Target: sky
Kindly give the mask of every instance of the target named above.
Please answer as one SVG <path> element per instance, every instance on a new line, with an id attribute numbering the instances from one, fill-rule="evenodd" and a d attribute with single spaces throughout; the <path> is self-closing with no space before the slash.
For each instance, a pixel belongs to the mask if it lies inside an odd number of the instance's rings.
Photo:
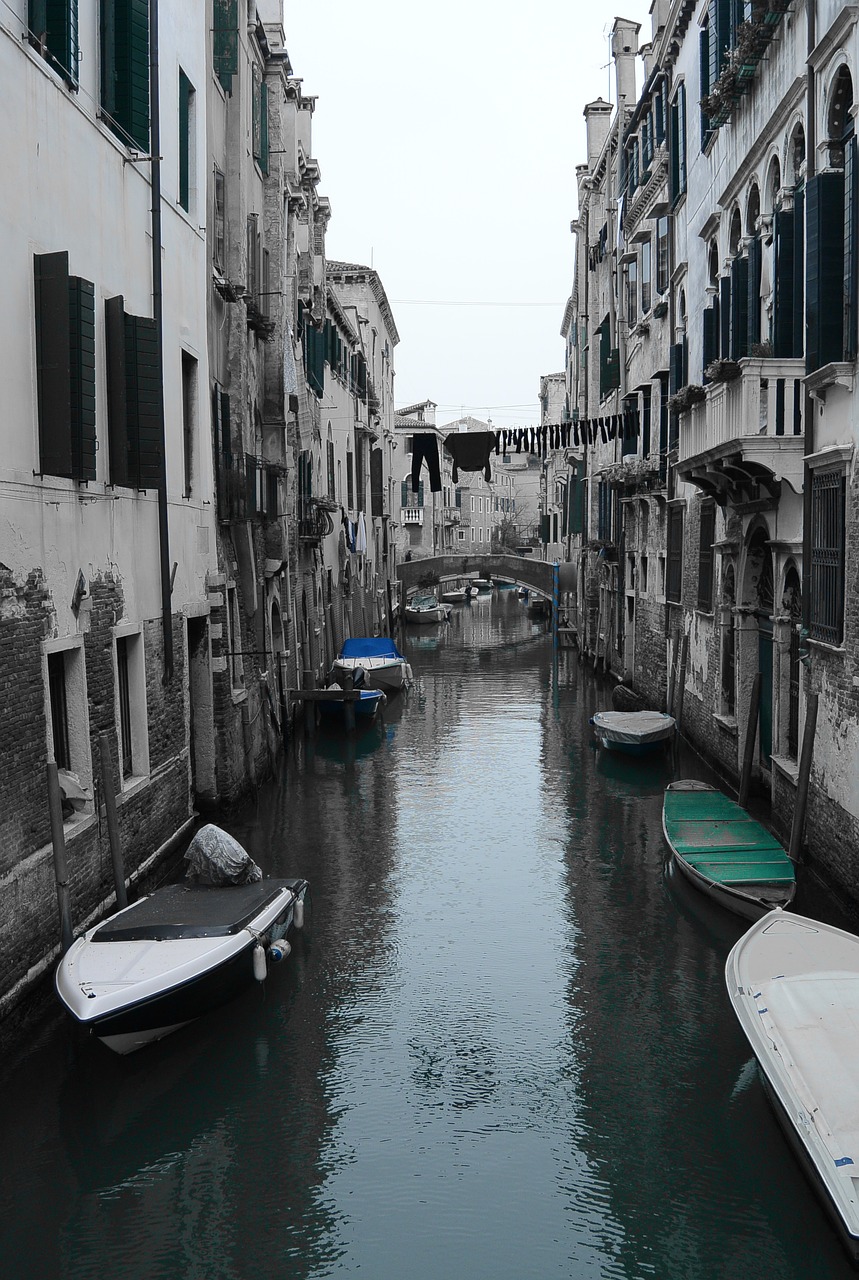
<path id="1" fill-rule="evenodd" d="M 603 0 L 540 0 L 504 5 L 483 0 L 441 0 L 419 5 L 412 0 L 284 0 L 285 45 L 305 96 L 316 96 L 312 149 L 321 171 L 320 191 L 333 207 L 326 240 L 326 257 L 375 267 L 391 303 L 400 339 L 394 353 L 396 407 L 434 400 L 440 425 L 467 414 L 501 427 L 533 425 L 539 420 L 539 376 L 563 369 L 564 347 L 560 329 L 572 282 L 574 240 L 569 223 L 577 216 L 575 167 L 586 160 L 583 106 L 598 97 L 616 101 L 609 63 L 611 26 L 616 15 L 641 23 L 640 44 L 650 40 L 650 0 L 626 0 L 620 8 Z"/>

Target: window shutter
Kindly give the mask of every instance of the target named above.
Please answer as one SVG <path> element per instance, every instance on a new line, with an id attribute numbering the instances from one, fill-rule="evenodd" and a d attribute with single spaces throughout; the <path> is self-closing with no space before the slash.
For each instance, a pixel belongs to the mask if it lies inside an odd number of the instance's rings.
<path id="1" fill-rule="evenodd" d="M 750 241 L 748 248 L 748 283 L 747 303 L 748 307 L 747 328 L 747 354 L 751 354 L 752 346 L 761 342 L 761 301 L 760 292 L 762 272 L 762 248 L 760 236 L 756 234 Z"/>
<path id="2" fill-rule="evenodd" d="M 715 504 L 711 501 L 704 501 L 700 509 L 700 516 L 698 598 L 697 605 L 700 610 L 710 611 L 713 607 L 713 564 L 714 560 L 713 545 L 715 534 Z"/>
<path id="3" fill-rule="evenodd" d="M 328 495 L 332 500 L 336 499 L 335 460 L 335 449 L 333 441 L 329 440 L 327 443 L 328 485 Z"/>
<path id="4" fill-rule="evenodd" d="M 700 30 L 699 41 L 699 58 L 700 88 L 699 101 L 709 93 L 714 82 L 711 69 L 711 52 L 713 44 L 712 33 L 712 19 Z M 705 148 L 712 132 L 708 116 L 701 108 L 701 150 Z M 710 8 L 712 12 L 714 0 L 711 0 Z"/>
<path id="5" fill-rule="evenodd" d="M 95 375 L 95 310 L 94 285 L 90 282 L 73 276 L 69 281 L 69 323 L 70 379 L 69 390 L 71 429 L 72 474 L 78 480 L 94 480 L 96 476 L 96 398 Z"/>
<path id="6" fill-rule="evenodd" d="M 128 483 L 137 488 L 157 488 L 164 478 L 164 461 L 161 422 L 161 399 L 160 364 L 155 320 L 125 314 L 125 350 L 128 435 L 127 439 L 128 461 Z"/>
<path id="7" fill-rule="evenodd" d="M 410 484 L 408 480 L 403 480 L 401 486 L 401 507 L 405 508 L 409 506 Z"/>
<path id="8" fill-rule="evenodd" d="M 370 463 L 371 516 L 380 518 L 385 514 L 384 509 L 383 455 L 382 450 L 377 448 L 371 451 Z"/>
<path id="9" fill-rule="evenodd" d="M 669 353 L 669 379 L 670 395 L 676 394 L 684 384 L 682 366 L 683 362 L 682 351 L 682 344 L 678 343 L 671 345 Z"/>
<path id="10" fill-rule="evenodd" d="M 269 171 L 269 127 L 268 104 L 268 85 L 263 81 L 260 86 L 260 165 L 263 173 L 267 175 Z"/>
<path id="11" fill-rule="evenodd" d="M 213 40 L 213 53 L 214 71 L 226 93 L 231 93 L 232 78 L 238 71 L 238 0 L 213 0 L 214 19 Z"/>
<path id="12" fill-rule="evenodd" d="M 833 302 L 843 296 L 844 254 L 844 172 L 828 172 L 814 175 L 806 185 L 807 254 L 806 271 L 807 302 L 806 309 L 807 326 L 806 371 L 811 372 L 830 362 L 842 360 L 843 354 L 843 309 Z"/>
<path id="13" fill-rule="evenodd" d="M 149 0 L 102 0 L 101 27 L 101 104 L 106 113 L 108 124 L 124 144 L 145 152 L 149 151 Z"/>
<path id="14" fill-rule="evenodd" d="M 666 584 L 666 597 L 670 602 L 679 603 L 682 595 L 682 562 L 683 540 L 683 509 L 679 506 L 670 506 L 668 513 L 667 579 Z"/>
<path id="15" fill-rule="evenodd" d="M 78 87 L 79 46 L 78 41 L 78 0 L 30 0 L 28 11 L 28 27 L 37 39 L 44 37 L 49 61 L 71 86 Z"/>
<path id="16" fill-rule="evenodd" d="M 653 390 L 652 385 L 644 389 L 643 398 L 642 429 L 642 454 L 645 458 L 649 457 L 651 446 L 651 423 Z"/>
<path id="17" fill-rule="evenodd" d="M 69 280 L 67 252 L 34 256 L 36 362 L 39 428 L 40 468 L 41 473 L 70 477 L 72 472 L 70 382 Z"/>
<path id="18" fill-rule="evenodd" d="M 806 331 L 805 300 L 805 245 L 804 241 L 805 197 L 804 189 L 796 189 L 794 197 L 794 270 L 793 274 L 794 290 L 793 315 L 793 356 L 800 357 L 805 353 Z"/>
<path id="19" fill-rule="evenodd" d="M 121 295 L 105 300 L 106 383 L 107 389 L 109 466 L 110 482 L 115 485 L 128 485 L 127 424 L 125 341 L 124 300 Z"/>
<path id="20" fill-rule="evenodd" d="M 722 276 L 719 281 L 719 355 L 725 359 L 730 358 L 731 301 L 731 281 L 730 276 Z"/>
<path id="21" fill-rule="evenodd" d="M 702 312 L 703 332 L 702 351 L 703 349 L 702 368 L 704 381 L 707 381 L 706 371 L 709 365 L 717 358 L 718 350 L 718 322 L 719 316 L 717 304 L 715 303 Z"/>
<path id="22" fill-rule="evenodd" d="M 190 139 L 189 135 L 190 97 L 192 90 L 191 82 L 180 68 L 179 73 L 179 98 L 178 102 L 179 112 L 178 137 L 179 151 L 179 179 L 178 200 L 181 207 L 187 211 L 189 207 Z"/>
<path id="23" fill-rule="evenodd" d="M 685 193 L 687 186 L 687 150 L 686 127 L 686 91 L 685 82 L 680 84 L 678 92 L 678 173 L 679 193 Z"/>
<path id="24" fill-rule="evenodd" d="M 249 518 L 253 518 L 259 513 L 258 500 L 258 465 L 256 457 L 249 453 L 245 453 L 245 489 L 246 513 Z"/>
<path id="25" fill-rule="evenodd" d="M 679 111 L 677 99 L 670 104 L 669 129 L 669 161 L 668 170 L 669 192 L 669 200 L 672 207 L 676 204 L 680 194 L 679 131 Z"/>
<path id="26" fill-rule="evenodd" d="M 795 294 L 794 283 L 795 251 L 795 222 L 794 209 L 776 212 L 774 219 L 774 261 L 773 350 L 775 357 L 792 357 L 797 354 L 794 348 L 794 319 L 793 310 Z"/>
<path id="27" fill-rule="evenodd" d="M 730 337 L 730 357 L 736 360 L 748 355 L 748 291 L 749 269 L 748 259 L 744 257 L 735 257 L 731 263 L 731 314 Z"/>
<path id="28" fill-rule="evenodd" d="M 857 218 L 859 214 L 857 208 L 857 139 L 852 135 L 845 143 L 844 156 L 845 160 L 844 175 L 845 192 L 844 207 L 844 318 L 843 359 L 848 361 L 856 358 L 857 352 L 857 248 Z"/>

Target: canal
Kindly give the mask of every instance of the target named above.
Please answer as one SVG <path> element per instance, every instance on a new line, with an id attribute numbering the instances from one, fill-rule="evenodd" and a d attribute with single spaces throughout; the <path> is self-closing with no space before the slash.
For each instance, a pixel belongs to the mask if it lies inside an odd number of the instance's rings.
<path id="1" fill-rule="evenodd" d="M 662 793 L 674 767 L 668 755 L 640 763 L 596 751 L 587 718 L 610 701 L 574 652 L 561 652 L 554 676 L 550 640 L 512 591 L 497 591 L 457 610 L 449 626 L 410 630 L 404 642 L 416 679 L 409 694 L 388 704 L 384 724 L 349 740 L 329 732 L 291 743 L 278 778 L 226 823 L 269 874 L 307 876 L 313 888 L 306 938 L 251 996 L 129 1058 L 120 1059 L 67 1024 L 53 1004 L 6 1058 L 0 1092 L 0 1257 L 6 1277 L 232 1280 L 279 1274 L 296 1279 L 362 1275 L 374 1280 L 517 1280 L 579 1277 L 670 1280 L 830 1280 L 855 1273 L 775 1122 L 725 993 L 723 962 L 744 925 L 708 904 L 668 874 L 660 819 Z M 802 885 L 796 909 L 835 918 L 817 889 Z M 687 776 L 709 777 L 699 759 L 681 756 L 676 768 Z"/>

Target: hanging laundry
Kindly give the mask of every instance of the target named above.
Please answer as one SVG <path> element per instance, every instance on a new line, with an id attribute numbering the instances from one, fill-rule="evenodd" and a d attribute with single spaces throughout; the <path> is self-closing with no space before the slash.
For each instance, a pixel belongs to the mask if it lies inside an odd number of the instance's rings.
<path id="1" fill-rule="evenodd" d="M 412 456 L 411 485 L 413 493 L 418 493 L 420 473 L 423 461 L 426 461 L 430 477 L 430 488 L 432 492 L 440 492 L 442 488 L 437 437 L 431 433 L 417 433 L 412 438 Z"/>
<path id="2" fill-rule="evenodd" d="M 355 537 L 355 550 L 357 554 L 365 554 L 367 550 L 367 539 L 364 512 L 359 512 Z"/>
<path id="3" fill-rule="evenodd" d="M 494 443 L 494 432 L 463 432 L 461 433 L 452 433 L 445 438 L 444 447 L 454 460 L 452 480 L 457 483 L 459 469 L 467 472 L 482 471 L 486 480 L 491 481 L 491 470 L 489 460 Z"/>

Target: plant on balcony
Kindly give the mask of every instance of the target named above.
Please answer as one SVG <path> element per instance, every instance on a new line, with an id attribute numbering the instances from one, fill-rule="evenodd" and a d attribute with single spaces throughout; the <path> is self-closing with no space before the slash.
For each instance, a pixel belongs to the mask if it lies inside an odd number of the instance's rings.
<path id="1" fill-rule="evenodd" d="M 741 367 L 736 360 L 718 358 L 711 362 L 706 369 L 706 375 L 710 382 L 714 383 L 731 381 L 739 377 L 741 373 Z"/>
<path id="2" fill-rule="evenodd" d="M 654 318 L 662 318 L 668 314 L 668 303 L 663 299 L 655 304 L 652 310 L 652 314 Z"/>
<path id="3" fill-rule="evenodd" d="M 727 122 L 737 102 L 750 87 L 762 59 L 780 21 L 791 5 L 791 0 L 753 0 L 751 16 L 737 26 L 735 43 L 729 53 L 722 71 L 709 93 L 701 98 L 701 107 L 711 127 L 716 128 Z"/>
<path id="4" fill-rule="evenodd" d="M 678 413 L 682 413 L 689 410 L 695 405 L 703 402 L 706 398 L 706 392 L 704 386 L 697 384 L 688 384 L 669 397 L 668 404 L 669 410 Z"/>
<path id="5" fill-rule="evenodd" d="M 765 359 L 772 358 L 774 354 L 772 341 L 765 341 L 751 344 L 751 356 L 754 358 L 761 358 Z"/>

